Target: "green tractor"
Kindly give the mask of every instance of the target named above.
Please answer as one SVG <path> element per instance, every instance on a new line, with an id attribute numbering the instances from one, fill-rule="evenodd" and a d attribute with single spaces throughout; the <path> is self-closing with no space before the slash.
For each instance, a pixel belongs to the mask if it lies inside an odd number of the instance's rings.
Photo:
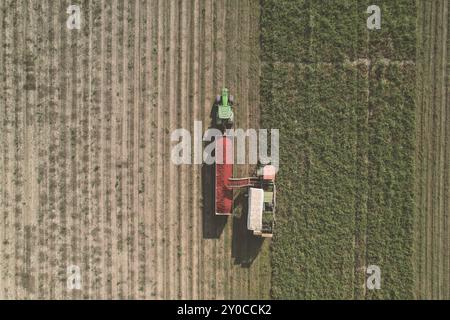
<path id="1" fill-rule="evenodd" d="M 233 109 L 234 99 L 232 95 L 229 95 L 229 91 L 226 87 L 222 89 L 222 94 L 217 96 L 215 102 L 216 111 L 215 116 L 215 122 L 217 127 L 225 129 L 229 129 L 233 126 L 234 118 L 234 114 Z"/>

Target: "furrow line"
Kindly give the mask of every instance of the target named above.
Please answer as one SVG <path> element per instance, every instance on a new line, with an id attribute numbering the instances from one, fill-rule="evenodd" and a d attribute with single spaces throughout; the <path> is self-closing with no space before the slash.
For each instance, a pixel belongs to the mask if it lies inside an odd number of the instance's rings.
<path id="1" fill-rule="evenodd" d="M 165 36 L 166 30 L 165 23 L 166 19 L 165 14 L 165 0 L 157 0 L 157 12 L 158 12 L 156 25 L 157 25 L 156 31 L 157 59 L 155 68 L 157 75 L 157 120 L 155 125 L 157 146 L 156 151 L 156 179 L 155 184 L 157 188 L 156 201 L 155 227 L 156 241 L 155 245 L 157 249 L 156 288 L 156 299 L 164 299 L 166 295 L 165 290 L 166 265 L 165 261 L 166 257 L 165 240 L 165 204 L 164 200 L 165 190 L 165 168 L 163 160 L 164 144 L 164 102 L 163 98 L 165 81 L 164 75 L 165 67 L 164 68 L 165 60 L 164 56 L 165 48 Z"/>

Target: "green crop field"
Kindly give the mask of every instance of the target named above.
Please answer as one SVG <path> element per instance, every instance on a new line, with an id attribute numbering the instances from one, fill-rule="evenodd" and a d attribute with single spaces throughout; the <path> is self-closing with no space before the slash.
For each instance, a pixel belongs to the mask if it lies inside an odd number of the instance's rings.
<path id="1" fill-rule="evenodd" d="M 439 48 L 448 41 L 447 26 L 448 9 L 446 1 L 429 2 L 411 0 L 389 1 L 350 1 L 264 0 L 261 14 L 262 34 L 262 127 L 280 128 L 280 169 L 278 180 L 277 230 L 272 247 L 272 293 L 274 298 L 303 299 L 377 299 L 427 297 L 449 297 L 448 276 L 448 120 L 448 104 L 445 112 L 445 93 L 441 92 L 439 112 L 439 131 L 425 141 L 416 138 L 417 120 L 428 111 L 419 108 L 418 98 L 423 84 L 431 81 L 428 74 L 417 76 L 418 70 L 429 70 L 431 43 L 439 43 Z M 426 142 L 434 141 L 436 136 L 440 144 L 430 151 L 434 166 L 425 172 L 416 170 L 417 157 Z M 436 295 L 420 294 L 419 284 L 428 280 L 425 268 L 432 268 L 423 259 L 440 262 L 433 275 L 441 282 L 426 285 L 440 288 Z M 366 290 L 366 269 L 370 264 L 379 266 L 382 274 L 380 290 Z M 368 30 L 366 25 L 368 5 L 379 5 L 382 13 L 382 26 L 380 30 Z M 418 218 L 432 214 L 434 206 L 442 224 L 433 223 L 440 232 L 428 236 L 431 221 Z M 425 38 L 419 28 L 432 22 L 436 33 L 440 33 L 439 40 Z M 438 194 L 433 204 L 418 201 L 418 190 Z M 428 174 L 437 188 L 422 187 L 419 177 Z M 445 67 L 448 60 L 446 50 L 440 50 L 440 57 Z M 444 71 L 437 80 L 443 89 L 447 78 Z M 427 236 L 435 242 L 430 243 L 419 240 Z M 437 170 L 446 171 L 440 180 Z M 424 40 L 429 46 L 421 53 Z M 440 19 L 427 19 L 440 13 Z M 425 279 L 419 282 L 418 273 Z M 434 246 L 427 251 L 428 244 Z"/>

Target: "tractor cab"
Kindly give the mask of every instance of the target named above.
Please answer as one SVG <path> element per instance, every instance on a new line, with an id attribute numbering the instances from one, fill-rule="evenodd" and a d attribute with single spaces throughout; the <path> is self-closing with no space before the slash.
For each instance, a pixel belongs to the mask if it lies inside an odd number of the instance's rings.
<path id="1" fill-rule="evenodd" d="M 218 127 L 222 127 L 226 129 L 233 127 L 234 118 L 233 105 L 234 101 L 233 96 L 229 96 L 229 91 L 226 87 L 222 89 L 222 94 L 217 96 L 215 102 L 216 108 L 216 113 L 215 122 Z"/>

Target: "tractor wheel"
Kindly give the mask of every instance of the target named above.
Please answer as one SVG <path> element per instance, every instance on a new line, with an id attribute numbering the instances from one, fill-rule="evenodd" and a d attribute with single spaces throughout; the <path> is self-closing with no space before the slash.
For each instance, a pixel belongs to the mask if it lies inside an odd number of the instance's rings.
<path id="1" fill-rule="evenodd" d="M 221 100 L 221 96 L 219 95 L 217 95 L 215 101 L 216 104 L 219 104 Z"/>
<path id="2" fill-rule="evenodd" d="M 234 104 L 234 97 L 235 96 L 231 95 L 230 94 L 229 99 L 230 104 Z"/>

